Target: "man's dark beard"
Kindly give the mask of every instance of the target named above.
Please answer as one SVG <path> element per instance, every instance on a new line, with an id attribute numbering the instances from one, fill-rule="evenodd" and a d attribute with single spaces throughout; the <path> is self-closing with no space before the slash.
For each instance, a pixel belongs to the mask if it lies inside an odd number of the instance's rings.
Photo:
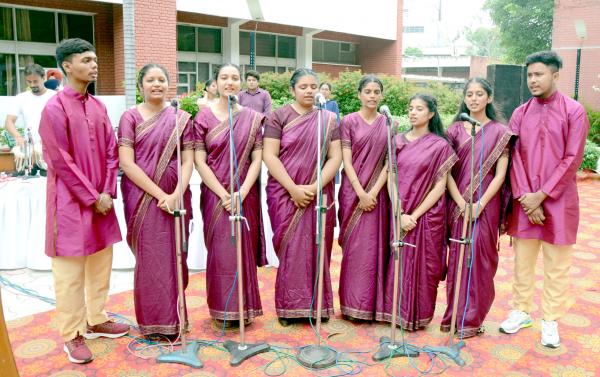
<path id="1" fill-rule="evenodd" d="M 30 88 L 32 93 L 38 93 L 40 92 L 40 88 L 38 87 L 32 87 Z"/>

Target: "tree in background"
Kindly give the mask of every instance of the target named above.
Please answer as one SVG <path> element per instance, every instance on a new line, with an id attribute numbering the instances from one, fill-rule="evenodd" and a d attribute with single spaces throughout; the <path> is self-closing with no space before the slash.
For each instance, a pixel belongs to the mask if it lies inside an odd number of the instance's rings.
<path id="1" fill-rule="evenodd" d="M 422 50 L 416 47 L 406 47 L 403 55 L 409 57 L 419 57 L 423 56 L 423 54 Z"/>
<path id="2" fill-rule="evenodd" d="M 534 52 L 551 49 L 554 0 L 487 0 L 483 8 L 489 10 L 491 18 L 499 28 L 500 42 L 506 52 L 505 56 L 509 62 L 522 64 L 526 56 Z"/>
<path id="3" fill-rule="evenodd" d="M 489 28 L 480 27 L 474 30 L 467 28 L 464 31 L 465 38 L 471 45 L 466 51 L 466 55 L 483 56 L 490 57 L 504 62 L 505 51 L 500 42 L 500 34 L 497 27 Z"/>

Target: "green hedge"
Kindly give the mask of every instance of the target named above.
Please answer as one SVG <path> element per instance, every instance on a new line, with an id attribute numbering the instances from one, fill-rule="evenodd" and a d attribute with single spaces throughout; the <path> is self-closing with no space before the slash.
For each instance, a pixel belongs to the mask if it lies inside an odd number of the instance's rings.
<path id="1" fill-rule="evenodd" d="M 597 144 L 593 142 L 588 139 L 585 146 L 583 160 L 580 169 L 596 170 L 599 158 L 600 158 L 600 148 Z"/>
<path id="2" fill-rule="evenodd" d="M 453 114 L 457 111 L 461 98 L 461 94 L 439 83 L 433 83 L 423 87 L 418 87 L 413 84 L 389 75 L 378 75 L 384 85 L 384 98 L 381 104 L 386 104 L 394 115 L 407 115 L 408 102 L 411 96 L 420 91 L 434 95 L 437 99 L 440 113 Z M 357 90 L 358 84 L 363 74 L 359 71 L 348 71 L 340 73 L 338 79 L 333 79 L 325 74 L 318 74 L 321 82 L 329 82 L 332 86 L 332 98 L 337 101 L 342 115 L 358 111 L 360 107 Z M 273 100 L 273 108 L 275 109 L 285 104 L 292 102 L 293 98 L 289 90 L 290 71 L 285 73 L 265 73 L 261 75 L 261 87 L 269 91 Z"/>
<path id="3" fill-rule="evenodd" d="M 600 111 L 595 111 L 588 107 L 587 110 L 588 119 L 590 123 L 590 127 L 588 135 L 588 140 L 600 145 Z"/>

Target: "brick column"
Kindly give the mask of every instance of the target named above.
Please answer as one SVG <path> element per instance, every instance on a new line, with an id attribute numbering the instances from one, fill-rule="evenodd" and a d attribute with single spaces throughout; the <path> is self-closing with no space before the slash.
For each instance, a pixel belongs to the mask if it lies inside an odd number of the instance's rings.
<path id="1" fill-rule="evenodd" d="M 402 25 L 403 17 L 403 0 L 397 0 L 397 27 L 396 40 L 392 41 L 367 37 L 362 37 L 359 46 L 359 63 L 364 73 L 382 73 L 397 76 L 401 76 L 402 68 L 402 39 L 403 29 Z"/>
<path id="2" fill-rule="evenodd" d="M 163 65 L 168 71 L 171 84 L 169 92 L 170 96 L 176 96 L 177 72 L 177 36 L 176 27 L 177 19 L 176 0 L 135 0 L 135 41 L 136 69 L 138 70 L 147 63 L 155 63 Z"/>

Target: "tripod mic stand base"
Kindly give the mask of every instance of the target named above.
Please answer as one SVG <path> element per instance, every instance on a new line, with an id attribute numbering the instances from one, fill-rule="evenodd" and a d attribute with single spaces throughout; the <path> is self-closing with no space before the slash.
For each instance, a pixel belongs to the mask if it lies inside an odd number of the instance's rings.
<path id="1" fill-rule="evenodd" d="M 315 369 L 324 369 L 332 366 L 336 363 L 337 359 L 337 353 L 329 347 L 323 346 L 310 345 L 304 347 L 299 350 L 298 355 L 298 361 L 304 366 L 308 368 Z"/>
<path id="2" fill-rule="evenodd" d="M 252 344 L 246 343 L 244 347 L 241 347 L 241 343 L 228 340 L 223 343 L 223 346 L 228 350 L 231 355 L 230 364 L 232 366 L 238 366 L 244 361 L 256 355 L 270 350 L 270 346 L 265 343 L 260 343 Z"/>
<path id="3" fill-rule="evenodd" d="M 371 358 L 375 361 L 380 361 L 396 357 L 419 357 L 419 352 L 415 350 L 412 346 L 409 346 L 402 343 L 392 343 L 391 338 L 384 336 L 380 338 L 380 346 L 378 350 Z"/>
<path id="4" fill-rule="evenodd" d="M 457 343 L 453 344 L 449 347 L 445 346 L 435 347 L 427 346 L 423 349 L 427 351 L 433 353 L 442 354 L 448 357 L 454 361 L 457 365 L 461 367 L 465 365 L 465 361 L 460 357 L 460 351 L 465 345 L 465 341 L 460 341 Z"/>
<path id="5" fill-rule="evenodd" d="M 202 368 L 203 364 L 198 358 L 197 354 L 199 347 L 199 343 L 195 342 L 188 342 L 186 347 L 179 350 L 168 353 L 163 354 L 157 357 L 156 360 L 159 363 L 174 363 L 181 364 L 196 368 Z"/>

